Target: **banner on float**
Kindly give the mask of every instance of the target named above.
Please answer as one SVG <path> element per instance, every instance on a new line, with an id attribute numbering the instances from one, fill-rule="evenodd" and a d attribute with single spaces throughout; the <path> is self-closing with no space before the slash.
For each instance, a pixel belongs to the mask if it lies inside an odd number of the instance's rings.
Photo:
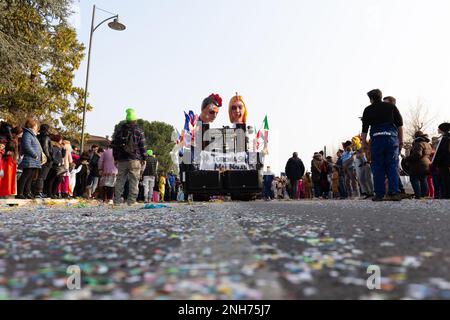
<path id="1" fill-rule="evenodd" d="M 234 153 L 230 152 L 225 154 L 224 153 L 205 151 L 200 152 L 200 170 L 210 171 L 211 170 L 249 170 L 250 168 L 247 159 L 247 152 Z"/>

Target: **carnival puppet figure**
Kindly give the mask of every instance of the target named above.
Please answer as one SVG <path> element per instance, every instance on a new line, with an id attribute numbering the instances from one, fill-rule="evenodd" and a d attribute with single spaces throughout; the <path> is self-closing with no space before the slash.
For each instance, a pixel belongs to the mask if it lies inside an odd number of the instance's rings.
<path id="1" fill-rule="evenodd" d="M 217 94 L 211 94 L 210 96 L 203 101 L 201 108 L 201 113 L 199 119 L 203 124 L 208 124 L 213 123 L 216 119 L 221 106 L 222 106 L 222 98 Z"/>
<path id="2" fill-rule="evenodd" d="M 229 107 L 229 115 L 230 121 L 231 123 L 236 125 L 238 124 L 243 125 L 247 122 L 247 118 L 248 112 L 244 101 L 242 97 L 236 93 L 236 95 L 230 100 Z"/>

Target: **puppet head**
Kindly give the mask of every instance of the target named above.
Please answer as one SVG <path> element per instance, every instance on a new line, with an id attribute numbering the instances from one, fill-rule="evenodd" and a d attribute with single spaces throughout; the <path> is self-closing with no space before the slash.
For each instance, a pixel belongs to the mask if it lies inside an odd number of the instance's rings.
<path id="1" fill-rule="evenodd" d="M 244 101 L 242 97 L 236 93 L 236 95 L 230 100 L 229 107 L 229 114 L 230 122 L 234 124 L 244 124 L 246 123 L 248 114 L 246 106 Z"/>
<path id="2" fill-rule="evenodd" d="M 202 104 L 201 111 L 200 120 L 204 123 L 210 123 L 214 122 L 220 109 L 219 109 L 222 105 L 222 98 L 217 94 L 211 94 L 210 96 L 205 99 L 204 100 Z"/>

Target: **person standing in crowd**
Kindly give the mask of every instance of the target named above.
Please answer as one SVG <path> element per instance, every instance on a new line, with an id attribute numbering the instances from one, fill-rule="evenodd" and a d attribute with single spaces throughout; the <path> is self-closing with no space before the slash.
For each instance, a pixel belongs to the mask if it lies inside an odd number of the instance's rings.
<path id="1" fill-rule="evenodd" d="M 427 178 L 430 172 L 430 164 L 431 162 L 430 157 L 432 150 L 428 136 L 421 131 L 417 131 L 414 136 L 414 140 L 410 154 L 405 160 L 409 163 L 410 170 L 409 170 L 412 187 L 413 187 L 416 199 L 419 199 L 427 197 L 429 192 Z"/>
<path id="2" fill-rule="evenodd" d="M 330 185 L 328 177 L 329 177 L 330 167 L 328 162 L 325 158 L 324 160 L 322 155 L 322 160 L 320 167 L 320 189 L 321 193 L 320 196 L 324 199 L 328 199 L 330 190 Z"/>
<path id="3" fill-rule="evenodd" d="M 354 138 L 354 142 L 355 155 L 354 164 L 356 173 L 356 177 L 359 183 L 361 191 L 361 195 L 364 199 L 368 199 L 373 197 L 373 187 L 372 176 L 369 163 L 367 158 L 363 150 L 360 140 Z"/>
<path id="4" fill-rule="evenodd" d="M 267 201 L 268 201 L 272 200 L 274 196 L 272 194 L 272 186 L 274 178 L 275 178 L 273 172 L 272 174 L 271 167 L 269 166 L 267 166 L 267 171 L 263 173 L 263 199 Z"/>
<path id="5" fill-rule="evenodd" d="M 351 141 L 347 141 L 347 142 L 343 144 L 345 151 L 342 155 L 342 163 L 345 176 L 345 185 L 347 194 L 350 198 L 359 197 L 359 190 L 358 183 L 355 170 L 355 153 L 351 147 L 352 143 Z"/>
<path id="6" fill-rule="evenodd" d="M 145 144 L 145 138 L 143 130 L 137 126 L 138 117 L 134 109 L 127 109 L 126 123 L 122 125 L 114 136 L 113 143 L 113 152 L 114 158 L 118 163 L 118 173 L 114 201 L 114 205 L 119 205 L 122 201 L 122 196 L 127 179 L 129 183 L 129 195 L 127 198 L 127 202 L 130 206 L 136 203 L 138 192 L 141 169 L 145 162 L 146 153 Z"/>
<path id="7" fill-rule="evenodd" d="M 89 156 L 88 152 L 84 152 L 80 157 L 79 164 L 82 167 L 77 169 L 78 173 L 76 174 L 75 197 L 80 197 L 89 198 L 89 186 L 88 181 L 90 173 L 89 166 Z"/>
<path id="8" fill-rule="evenodd" d="M 23 158 L 20 164 L 20 167 L 23 171 L 21 176 L 18 182 L 17 199 L 34 199 L 31 188 L 33 179 L 39 172 L 42 166 L 43 152 L 37 136 L 39 125 L 35 119 L 30 118 L 26 121 L 21 144 L 21 151 Z"/>
<path id="9" fill-rule="evenodd" d="M 159 164 L 154 154 L 153 150 L 147 150 L 147 155 L 145 159 L 146 163 L 145 168 L 143 175 L 144 195 L 144 202 L 149 203 L 152 199 L 153 191 L 155 184 Z"/>
<path id="10" fill-rule="evenodd" d="M 315 153 L 312 160 L 311 165 L 312 180 L 314 192 L 314 197 L 316 198 L 320 198 L 322 194 L 321 181 L 321 174 L 323 162 L 322 155 L 319 153 Z"/>
<path id="11" fill-rule="evenodd" d="M 59 135 L 52 135 L 50 136 L 52 143 L 52 167 L 50 171 L 44 184 L 47 187 L 46 192 L 47 196 L 53 199 L 59 199 L 60 197 L 59 191 L 60 191 L 59 187 L 63 179 L 63 176 L 66 172 L 64 165 L 63 143 L 63 138 Z"/>
<path id="12" fill-rule="evenodd" d="M 94 195 L 97 190 L 97 189 L 99 182 L 100 177 L 99 168 L 99 160 L 101 156 L 104 151 L 104 149 L 96 146 L 91 149 L 90 156 L 89 167 L 90 165 L 90 173 L 89 180 L 90 190 L 91 196 L 95 197 Z"/>
<path id="13" fill-rule="evenodd" d="M 89 162 L 94 156 L 94 155 L 98 153 L 99 146 L 94 144 L 95 145 L 92 145 L 88 152 L 89 158 Z"/>
<path id="14" fill-rule="evenodd" d="M 337 166 L 333 166 L 332 181 L 332 193 L 333 199 L 337 199 L 340 197 L 339 190 L 339 170 Z"/>
<path id="15" fill-rule="evenodd" d="M 159 191 L 160 197 L 159 202 L 163 202 L 165 201 L 166 183 L 166 177 L 164 172 L 161 172 L 159 176 L 160 176 L 159 181 Z"/>
<path id="16" fill-rule="evenodd" d="M 296 199 L 298 183 L 299 181 L 303 176 L 305 172 L 305 168 L 303 163 L 301 159 L 298 157 L 298 153 L 296 151 L 294 154 L 293 152 L 293 157 L 289 159 L 286 165 L 285 170 L 286 175 L 289 180 L 290 186 L 290 198 L 292 199 Z"/>
<path id="17" fill-rule="evenodd" d="M 312 194 L 313 196 L 312 189 L 312 183 L 311 174 L 310 172 L 306 172 L 302 180 L 303 180 L 303 184 L 305 195 L 304 194 L 304 199 L 312 199 Z"/>
<path id="18" fill-rule="evenodd" d="M 82 170 L 82 166 L 80 164 L 77 168 L 77 166 L 75 162 L 72 162 L 70 166 L 69 173 L 69 197 L 75 197 L 76 195 L 76 190 L 77 180 L 76 178 L 78 173 Z"/>
<path id="19" fill-rule="evenodd" d="M 329 199 L 333 198 L 332 191 L 332 179 L 334 163 L 333 164 L 333 159 L 331 156 L 327 156 L 326 158 L 327 170 L 327 191 L 328 189 L 327 198 L 329 198 Z"/>
<path id="20" fill-rule="evenodd" d="M 388 103 L 382 101 L 382 93 L 378 88 L 367 93 L 371 103 L 364 111 L 362 119 L 363 124 L 362 129 L 362 142 L 367 147 L 367 138 L 370 127 L 372 169 L 373 173 L 375 193 L 374 201 L 383 201 L 386 193 L 385 178 L 387 174 L 389 185 L 389 191 L 388 200 L 397 201 L 401 201 L 399 186 L 399 155 L 403 145 L 403 120 L 399 111 L 395 105 Z"/>
<path id="21" fill-rule="evenodd" d="M 339 178 L 339 189 L 340 199 L 347 199 L 348 195 L 345 180 L 345 174 L 343 166 L 342 155 L 343 157 L 344 150 L 340 149 L 338 151 L 336 155 L 337 157 L 336 166 L 338 170 Z"/>
<path id="22" fill-rule="evenodd" d="M 170 190 L 170 195 L 169 197 L 170 201 L 176 201 L 176 194 L 177 196 L 176 187 L 176 178 L 177 178 L 173 171 L 171 170 L 168 176 L 168 182 Z"/>
<path id="23" fill-rule="evenodd" d="M 0 189 L 3 188 L 4 168 L 4 161 L 3 159 L 5 152 L 6 145 L 4 140 L 0 139 Z"/>
<path id="24" fill-rule="evenodd" d="M 65 171 L 65 172 L 62 176 L 62 180 L 60 186 L 60 191 L 62 198 L 68 198 L 69 196 L 70 186 L 69 181 L 70 171 L 71 165 L 73 161 L 72 156 L 72 149 L 70 141 L 64 140 L 62 144 L 63 154 L 63 163 Z"/>
<path id="25" fill-rule="evenodd" d="M 3 174 L 2 183 L 0 183 L 0 198 L 15 196 L 17 193 L 17 165 L 19 157 L 19 139 L 23 133 L 22 128 L 18 127 L 11 129 L 11 126 L 5 126 L 0 135 L 0 143 L 2 143 L 4 147 L 4 152 L 3 159 L 0 159 L 3 163 L 2 168 Z"/>
<path id="26" fill-rule="evenodd" d="M 442 135 L 437 148 L 434 158 L 432 162 L 434 166 L 438 169 L 440 177 L 441 185 L 441 199 L 450 199 L 450 123 L 442 123 L 438 129 L 440 134 Z"/>
<path id="27" fill-rule="evenodd" d="M 76 166 L 80 165 L 79 164 L 80 158 L 79 150 L 79 147 L 75 145 L 73 145 L 72 148 L 72 159 Z"/>
<path id="28" fill-rule="evenodd" d="M 44 184 L 53 165 L 53 160 L 52 153 L 53 149 L 49 131 L 50 131 L 50 126 L 46 124 L 41 124 L 40 131 L 37 137 L 40 143 L 43 152 L 47 158 L 47 162 L 43 165 L 40 172 L 35 185 L 35 196 L 38 198 L 43 198 L 47 196 L 44 193 Z"/>
<path id="29" fill-rule="evenodd" d="M 430 168 L 431 175 L 432 177 L 432 181 L 434 192 L 434 199 L 440 199 L 441 197 L 441 183 L 440 178 L 439 171 L 437 167 L 434 163 L 431 163 Z M 441 139 L 437 137 L 433 137 L 432 140 L 432 144 L 433 152 L 431 158 L 432 159 L 434 159 L 440 140 Z"/>
<path id="30" fill-rule="evenodd" d="M 118 171 L 117 167 L 116 167 L 114 158 L 113 154 L 113 150 L 109 144 L 106 150 L 102 153 L 98 162 L 98 168 L 100 176 L 101 176 L 100 181 L 100 185 L 103 189 L 103 193 L 104 197 L 103 198 L 104 202 L 108 204 L 112 202 L 114 194 L 114 189 L 116 182 Z"/>
<path id="31" fill-rule="evenodd" d="M 400 166 L 399 168 L 399 187 L 400 193 L 402 198 L 407 198 L 403 183 L 400 176 Z M 392 104 L 395 106 L 397 106 L 397 99 L 391 96 L 388 96 L 383 99 L 384 102 Z M 401 149 L 400 152 L 401 154 Z"/>

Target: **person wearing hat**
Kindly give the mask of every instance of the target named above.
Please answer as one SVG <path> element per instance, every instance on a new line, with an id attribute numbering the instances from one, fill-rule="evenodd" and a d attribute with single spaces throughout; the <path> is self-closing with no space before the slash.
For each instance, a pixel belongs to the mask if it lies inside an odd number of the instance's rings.
<path id="1" fill-rule="evenodd" d="M 374 182 L 374 188 L 375 194 L 374 201 L 383 201 L 386 193 L 385 179 L 387 174 L 389 185 L 389 190 L 387 200 L 398 201 L 402 200 L 399 187 L 399 159 L 400 151 L 403 146 L 403 119 L 397 107 L 393 104 L 382 101 L 383 96 L 379 88 L 371 91 L 367 94 L 370 100 L 371 105 L 365 108 L 362 119 L 362 133 L 361 135 L 364 148 L 367 148 L 367 139 L 370 127 L 371 147 L 371 163 Z"/>
<path id="2" fill-rule="evenodd" d="M 114 135 L 112 146 L 114 158 L 117 162 L 118 171 L 114 201 L 114 205 L 119 205 L 122 201 L 122 196 L 127 180 L 129 183 L 129 194 L 127 198 L 127 202 L 130 206 L 135 204 L 138 196 L 139 184 L 142 166 L 145 164 L 145 159 L 147 155 L 147 151 L 145 148 L 145 136 L 143 130 L 137 126 L 138 117 L 134 109 L 130 108 L 126 110 L 126 121 L 118 130 Z"/>
<path id="3" fill-rule="evenodd" d="M 438 144 L 435 155 L 433 159 L 433 166 L 437 168 L 439 172 L 441 184 L 441 199 L 450 199 L 450 123 L 442 123 L 438 128 L 439 133 L 442 135 Z"/>
<path id="4" fill-rule="evenodd" d="M 155 185 L 156 177 L 158 170 L 158 162 L 154 154 L 153 150 L 147 150 L 147 154 L 145 158 L 146 163 L 145 168 L 143 175 L 144 195 L 144 199 L 145 203 L 149 203 L 152 199 L 153 191 Z"/>
<path id="5" fill-rule="evenodd" d="M 417 131 L 414 136 L 414 140 L 410 154 L 406 159 L 409 165 L 410 169 L 409 171 L 411 183 L 414 190 L 416 200 L 427 197 L 429 192 L 427 178 L 430 173 L 430 167 L 431 161 L 430 157 L 432 153 L 432 148 L 427 134 L 425 134 L 421 131 Z"/>

